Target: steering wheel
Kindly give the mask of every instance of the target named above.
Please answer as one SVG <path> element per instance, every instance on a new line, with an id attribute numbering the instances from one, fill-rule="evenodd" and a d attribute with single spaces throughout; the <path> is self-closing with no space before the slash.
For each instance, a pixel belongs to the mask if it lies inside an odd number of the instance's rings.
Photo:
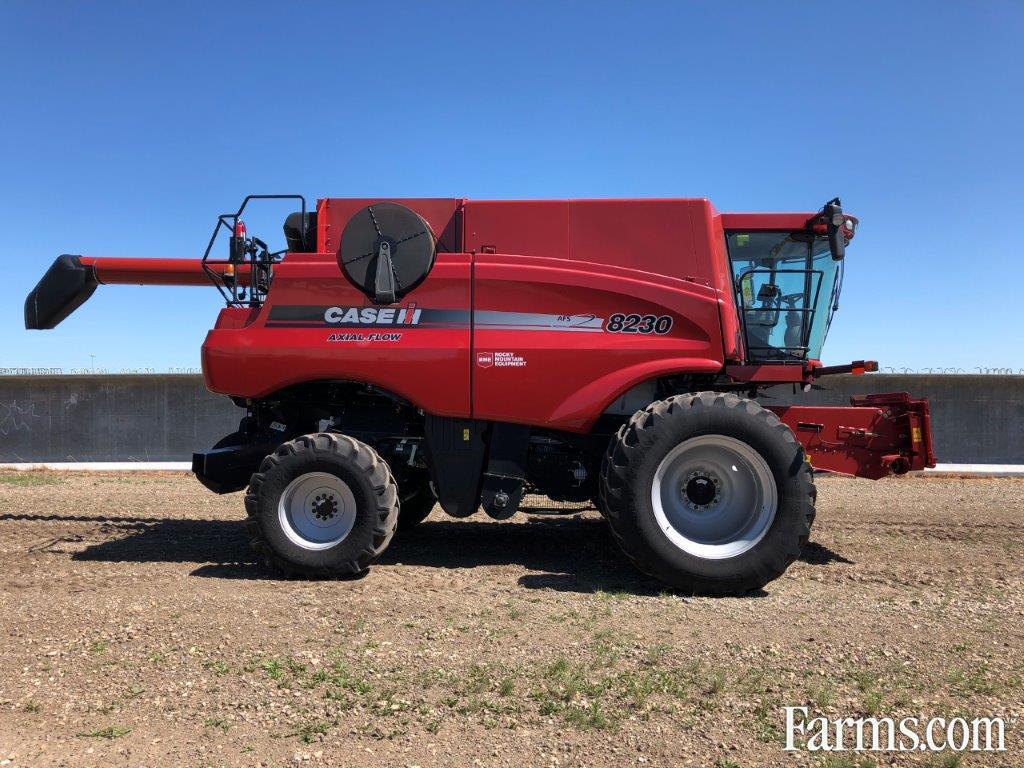
<path id="1" fill-rule="evenodd" d="M 795 309 L 798 301 L 804 298 L 804 292 L 799 292 L 797 293 L 787 294 L 779 297 L 780 302 L 784 303 L 791 309 Z"/>

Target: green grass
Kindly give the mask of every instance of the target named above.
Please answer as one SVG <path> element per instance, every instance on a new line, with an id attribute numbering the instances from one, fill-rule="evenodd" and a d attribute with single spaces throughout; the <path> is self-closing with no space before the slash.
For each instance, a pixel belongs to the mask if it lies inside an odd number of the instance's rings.
<path id="1" fill-rule="evenodd" d="M 345 662 L 339 660 L 333 664 L 331 673 L 326 681 L 336 688 L 341 690 L 348 691 L 361 695 L 365 695 L 372 691 L 373 687 L 372 683 L 365 679 L 353 674 L 348 666 Z"/>
<path id="2" fill-rule="evenodd" d="M 112 725 L 102 729 L 98 729 L 88 732 L 83 732 L 76 734 L 80 737 L 93 738 L 99 738 L 111 740 L 125 736 L 131 733 L 132 729 Z"/>
<path id="3" fill-rule="evenodd" d="M 766 744 L 779 743 L 784 743 L 783 735 L 774 720 L 774 716 L 779 710 L 781 703 L 778 698 L 762 698 L 754 710 L 755 724 L 755 734 L 758 740 Z"/>
<path id="4" fill-rule="evenodd" d="M 490 672 L 485 668 L 477 663 L 471 666 L 466 675 L 459 685 L 460 691 L 463 695 L 470 694 L 479 694 L 489 690 L 491 686 Z"/>
<path id="5" fill-rule="evenodd" d="M 204 721 L 204 726 L 207 727 L 218 728 L 226 732 L 231 728 L 230 724 L 225 718 L 209 718 Z"/>
<path id="6" fill-rule="evenodd" d="M 646 666 L 656 666 L 660 664 L 671 649 L 670 645 L 664 643 L 660 643 L 649 647 L 647 650 L 646 658 L 644 662 Z"/>
<path id="7" fill-rule="evenodd" d="M 922 764 L 922 768 L 959 768 L 962 764 L 963 760 L 963 756 L 959 754 L 951 753 L 932 757 Z"/>
<path id="8" fill-rule="evenodd" d="M 821 763 L 821 768 L 876 768 L 876 763 L 868 757 L 857 758 L 845 756 L 839 756 L 831 755 L 824 758 Z"/>
<path id="9" fill-rule="evenodd" d="M 588 706 L 584 707 L 576 705 L 569 706 L 564 710 L 563 717 L 567 723 L 581 730 L 592 729 L 606 729 L 612 727 L 613 721 L 602 709 L 599 702 L 595 700 L 590 702 Z"/>
<path id="10" fill-rule="evenodd" d="M 16 471 L 12 472 L 0 472 L 0 483 L 23 487 L 28 487 L 60 484 L 63 481 L 59 478 L 47 473 L 31 471 Z"/>
<path id="11" fill-rule="evenodd" d="M 826 710 L 835 702 L 835 690 L 831 685 L 826 683 L 812 691 L 810 695 L 811 700 L 815 703 L 819 710 Z"/>
<path id="12" fill-rule="evenodd" d="M 987 677 L 988 668 L 983 664 L 969 673 L 958 667 L 951 667 L 947 674 L 947 678 L 954 689 L 962 695 L 978 694 L 983 695 L 992 695 L 998 692 L 999 688 L 998 684 Z"/>
<path id="13" fill-rule="evenodd" d="M 398 690 L 393 687 L 380 693 L 379 697 L 373 704 L 371 708 L 372 712 L 379 716 L 392 716 L 405 711 L 409 708 L 410 704 L 407 700 L 398 697 Z"/>
<path id="14" fill-rule="evenodd" d="M 708 694 L 713 696 L 723 692 L 726 687 L 727 679 L 725 673 L 719 670 L 715 670 L 709 677 L 705 691 Z"/>
<path id="15" fill-rule="evenodd" d="M 851 675 L 859 691 L 865 693 L 873 689 L 878 679 L 877 675 L 865 670 L 858 670 Z"/>
<path id="16" fill-rule="evenodd" d="M 683 668 L 642 662 L 640 667 L 621 669 L 619 664 L 608 664 L 603 657 L 572 662 L 560 655 L 546 665 L 520 672 L 533 683 L 529 695 L 536 704 L 538 714 L 543 717 L 560 716 L 568 725 L 580 729 L 597 729 L 614 728 L 622 718 L 633 716 L 646 719 L 654 712 L 671 710 L 675 702 L 687 699 L 689 691 L 696 681 L 696 667 Z"/>
<path id="17" fill-rule="evenodd" d="M 878 715 L 882 711 L 883 699 L 883 694 L 879 691 L 870 691 L 864 694 L 862 704 L 862 708 L 865 714 L 872 716 Z"/>
<path id="18" fill-rule="evenodd" d="M 208 660 L 203 663 L 203 667 L 214 672 L 216 674 L 222 676 L 230 673 L 230 668 L 223 660 Z"/>
<path id="19" fill-rule="evenodd" d="M 621 656 L 623 643 L 617 639 L 615 633 L 611 630 L 605 629 L 594 632 L 595 645 L 594 650 L 594 658 L 592 663 L 594 667 L 612 667 L 618 662 Z"/>
<path id="20" fill-rule="evenodd" d="M 328 731 L 330 727 L 330 723 L 323 721 L 314 721 L 314 722 L 303 724 L 288 734 L 297 737 L 304 743 L 308 744 L 313 742 L 317 735 L 325 735 Z"/>
<path id="21" fill-rule="evenodd" d="M 272 679 L 277 680 L 281 679 L 284 673 L 284 666 L 276 659 L 268 659 L 260 662 L 257 666 L 261 669 Z"/>
<path id="22" fill-rule="evenodd" d="M 39 713 L 42 709 L 41 705 L 37 702 L 33 700 L 30 700 L 23 705 L 23 711 L 30 713 Z"/>

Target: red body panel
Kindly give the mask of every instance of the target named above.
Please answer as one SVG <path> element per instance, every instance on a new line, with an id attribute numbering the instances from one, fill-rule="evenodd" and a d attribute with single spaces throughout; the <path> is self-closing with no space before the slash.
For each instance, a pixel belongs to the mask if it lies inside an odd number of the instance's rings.
<path id="1" fill-rule="evenodd" d="M 466 213 L 463 224 L 465 250 L 476 253 L 502 253 L 560 259 L 570 259 L 569 200 L 557 201 L 466 201 Z"/>
<path id="2" fill-rule="evenodd" d="M 545 258 L 481 254 L 475 260 L 473 415 L 478 418 L 536 424 L 575 432 L 587 431 L 608 404 L 631 387 L 656 376 L 685 372 L 718 372 L 723 364 L 716 291 L 703 285 L 621 267 Z M 672 327 L 666 334 L 607 333 L 609 318 L 618 313 L 672 317 Z"/>
<path id="3" fill-rule="evenodd" d="M 468 416 L 470 411 L 469 382 L 470 336 L 468 321 L 462 328 L 421 326 L 406 329 L 400 325 L 362 329 L 332 327 L 323 322 L 324 310 L 330 307 L 370 307 L 365 297 L 343 277 L 332 254 L 291 254 L 276 267 L 272 289 L 252 323 L 237 328 L 237 311 L 223 311 L 217 327 L 209 333 L 203 345 L 203 372 L 210 391 L 251 398 L 263 397 L 291 384 L 320 380 L 348 380 L 368 383 L 390 391 L 437 415 Z M 439 254 L 431 274 L 402 304 L 461 312 L 468 318 L 470 307 L 470 256 L 462 254 Z M 319 307 L 318 320 L 278 324 L 271 319 L 277 307 Z M 400 334 L 398 341 L 369 338 L 371 334 Z M 335 337 L 366 334 L 366 340 L 331 340 Z"/>
<path id="4" fill-rule="evenodd" d="M 644 271 L 652 275 L 686 279 L 727 291 L 730 285 L 729 268 L 722 249 L 718 249 L 711 241 L 714 212 L 709 200 L 685 199 L 522 201 L 463 201 L 464 248 L 467 252 L 496 253 L 572 260 Z"/>

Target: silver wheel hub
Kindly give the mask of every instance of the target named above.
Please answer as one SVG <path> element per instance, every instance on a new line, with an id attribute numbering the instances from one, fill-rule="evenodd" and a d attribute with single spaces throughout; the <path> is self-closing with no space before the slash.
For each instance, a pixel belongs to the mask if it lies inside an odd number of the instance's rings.
<path id="1" fill-rule="evenodd" d="M 301 475 L 290 482 L 281 495 L 278 506 L 279 524 L 289 540 L 301 548 L 309 550 L 324 550 L 339 544 L 349 535 L 355 523 L 357 510 L 354 496 L 348 485 L 336 475 L 323 472 L 312 472 Z"/>
<path id="2" fill-rule="evenodd" d="M 747 443 L 723 435 L 702 435 L 684 441 L 669 451 L 656 470 L 652 486 L 652 506 L 659 527 L 672 544 L 691 555 L 707 559 L 724 559 L 738 556 L 751 549 L 765 537 L 774 520 L 778 503 L 778 492 L 774 477 L 764 458 Z"/>

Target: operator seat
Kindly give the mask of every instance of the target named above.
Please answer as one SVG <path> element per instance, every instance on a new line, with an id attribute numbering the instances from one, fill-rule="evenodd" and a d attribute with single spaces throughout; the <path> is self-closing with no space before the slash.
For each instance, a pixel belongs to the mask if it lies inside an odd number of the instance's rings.
<path id="1" fill-rule="evenodd" d="M 316 252 L 317 244 L 317 213 L 314 211 L 305 213 L 305 223 L 302 212 L 295 212 L 288 215 L 284 223 L 283 228 L 289 252 Z"/>

